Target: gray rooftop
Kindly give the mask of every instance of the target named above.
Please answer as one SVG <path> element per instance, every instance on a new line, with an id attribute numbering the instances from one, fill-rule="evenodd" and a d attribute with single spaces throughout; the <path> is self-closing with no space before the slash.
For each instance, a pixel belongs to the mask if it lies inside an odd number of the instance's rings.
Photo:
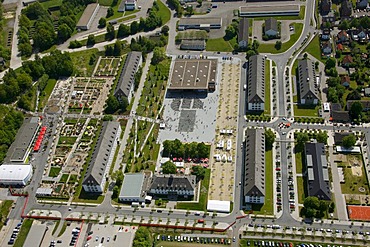
<path id="1" fill-rule="evenodd" d="M 214 17 L 215 18 L 181 18 L 178 23 L 179 26 L 196 25 L 220 25 L 222 24 L 222 20 L 223 19 Z"/>
<path id="2" fill-rule="evenodd" d="M 300 98 L 303 99 L 301 98 L 313 97 L 319 99 L 318 86 L 317 88 L 316 81 L 315 64 L 310 60 L 306 59 L 304 60 L 300 60 L 298 63 L 299 84 L 300 92 Z"/>
<path id="3" fill-rule="evenodd" d="M 264 99 L 265 95 L 265 69 L 264 71 L 265 63 L 265 58 L 262 56 L 258 55 L 254 55 L 249 58 L 248 67 L 248 73 L 247 77 L 248 87 L 248 95 L 247 99 L 248 103 L 262 103 L 266 100 Z"/>
<path id="4" fill-rule="evenodd" d="M 240 9 L 240 13 L 242 14 L 244 13 L 245 14 L 252 13 L 250 14 L 259 13 L 275 13 L 280 12 L 284 13 L 289 12 L 298 12 L 301 10 L 300 9 L 299 5 L 293 4 L 286 4 L 284 5 L 263 5 L 245 6 L 241 6 Z"/>
<path id="5" fill-rule="evenodd" d="M 274 18 L 270 18 L 266 20 L 265 21 L 265 31 L 272 30 L 273 30 L 277 32 L 278 30 L 278 24 L 276 19 Z"/>
<path id="6" fill-rule="evenodd" d="M 143 197 L 143 186 L 145 177 L 145 173 L 136 173 L 132 174 L 125 174 L 124 177 L 123 183 L 120 190 L 119 199 L 138 197 L 138 198 Z"/>
<path id="7" fill-rule="evenodd" d="M 204 50 L 206 46 L 206 44 L 205 40 L 182 40 L 181 43 L 181 49 L 198 50 Z"/>
<path id="8" fill-rule="evenodd" d="M 239 23 L 238 36 L 238 42 L 245 41 L 247 41 L 248 43 L 249 35 L 249 19 L 247 18 L 241 18 Z"/>
<path id="9" fill-rule="evenodd" d="M 7 162 L 15 161 L 16 162 L 23 162 L 26 158 L 26 156 L 31 145 L 36 135 L 40 125 L 39 122 L 39 118 L 37 117 L 32 117 L 30 118 L 25 118 L 23 123 L 19 130 L 18 131 L 14 141 L 8 150 L 7 155 L 4 161 Z"/>
<path id="10" fill-rule="evenodd" d="M 325 145 L 322 143 L 305 143 L 305 150 L 306 164 L 308 168 L 307 173 L 308 178 L 307 183 L 308 192 L 309 196 L 315 196 L 323 200 L 331 200 L 331 193 L 329 185 L 329 177 L 325 149 Z"/>
<path id="11" fill-rule="evenodd" d="M 196 176 L 192 175 L 161 175 L 154 175 L 152 179 L 152 182 L 150 186 L 150 190 L 161 189 L 165 189 L 173 191 L 184 190 L 194 190 L 196 185 Z"/>
<path id="12" fill-rule="evenodd" d="M 123 96 L 127 97 L 130 93 L 130 90 L 132 86 L 135 82 L 135 75 L 139 67 L 139 63 L 142 56 L 142 52 L 133 51 L 128 54 L 126 58 L 124 66 L 119 77 L 119 80 L 116 88 L 114 94 L 117 98 L 119 96 Z"/>
<path id="13" fill-rule="evenodd" d="M 265 175 L 264 168 L 265 170 L 265 144 L 264 129 L 247 129 L 245 133 L 245 147 L 246 151 L 245 160 L 245 169 L 244 192 L 244 196 L 265 196 L 265 183 L 264 179 Z"/>
<path id="14" fill-rule="evenodd" d="M 77 27 L 87 26 L 89 22 L 92 17 L 95 10 L 95 9 L 99 7 L 99 4 L 97 3 L 93 3 L 88 5 L 87 5 L 82 15 L 77 24 Z"/>
<path id="15" fill-rule="evenodd" d="M 109 167 L 108 160 L 117 134 L 120 127 L 120 122 L 103 122 L 102 130 L 98 138 L 97 143 L 94 149 L 83 183 L 84 184 L 100 185 L 104 179 L 104 174 L 108 165 Z"/>

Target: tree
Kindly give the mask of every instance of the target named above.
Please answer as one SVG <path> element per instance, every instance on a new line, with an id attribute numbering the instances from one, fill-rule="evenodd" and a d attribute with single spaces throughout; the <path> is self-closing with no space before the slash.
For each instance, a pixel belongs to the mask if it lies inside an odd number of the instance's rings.
<path id="1" fill-rule="evenodd" d="M 162 170 L 163 174 L 176 174 L 176 169 L 177 171 L 176 165 L 170 161 L 165 162 L 162 166 Z"/>
<path id="2" fill-rule="evenodd" d="M 133 21 L 130 26 L 130 34 L 132 34 L 132 35 L 137 33 L 139 29 L 139 23 L 137 21 Z"/>
<path id="3" fill-rule="evenodd" d="M 103 17 L 99 19 L 99 23 L 98 27 L 101 28 L 107 27 L 106 26 L 106 22 L 107 22 L 105 18 L 103 18 Z"/>
<path id="4" fill-rule="evenodd" d="M 297 143 L 296 146 L 297 152 L 299 152 L 303 150 L 304 146 L 305 143 L 309 141 L 309 137 L 307 133 L 305 133 L 299 132 L 297 135 L 296 139 Z"/>
<path id="5" fill-rule="evenodd" d="M 362 114 L 363 108 L 361 103 L 357 101 L 353 103 L 350 108 L 349 113 L 352 119 L 354 119 L 361 120 L 362 116 Z"/>
<path id="6" fill-rule="evenodd" d="M 192 173 L 194 176 L 195 174 L 198 180 L 204 179 L 205 175 L 205 168 L 203 166 L 199 165 L 195 166 L 193 166 L 192 169 Z"/>
<path id="7" fill-rule="evenodd" d="M 35 48 L 39 48 L 42 52 L 43 51 L 48 49 L 55 44 L 56 36 L 53 25 L 51 23 L 42 21 L 37 21 L 39 22 L 36 22 L 35 32 L 33 36 L 34 46 Z"/>
<path id="8" fill-rule="evenodd" d="M 361 94 L 356 90 L 354 90 L 348 94 L 346 99 L 347 101 L 350 100 L 360 100 L 361 98 Z"/>
<path id="9" fill-rule="evenodd" d="M 165 51 L 163 47 L 155 47 L 153 51 L 153 55 L 151 63 L 154 65 L 156 65 L 162 61 L 166 58 Z"/>
<path id="10" fill-rule="evenodd" d="M 340 30 L 348 30 L 350 27 L 350 25 L 348 21 L 346 20 L 345 20 L 341 22 L 338 27 Z"/>
<path id="11" fill-rule="evenodd" d="M 225 40 L 230 40 L 234 37 L 237 35 L 235 34 L 237 34 L 235 29 L 233 25 L 229 24 L 231 25 L 228 25 L 225 31 Z"/>
<path id="12" fill-rule="evenodd" d="M 323 131 L 321 133 L 321 131 L 316 135 L 316 139 L 319 143 L 323 143 L 326 144 L 327 142 L 328 137 L 327 132 Z"/>
<path id="13" fill-rule="evenodd" d="M 280 50 L 282 47 L 282 42 L 280 41 L 276 41 L 275 46 L 275 48 L 276 50 Z"/>
<path id="14" fill-rule="evenodd" d="M 29 57 L 32 55 L 32 45 L 29 43 L 23 43 L 19 44 L 18 48 L 22 56 Z"/>
<path id="15" fill-rule="evenodd" d="M 115 32 L 114 28 L 112 24 L 108 23 L 107 27 L 106 28 L 107 32 L 106 35 L 106 39 L 111 40 L 113 40 L 115 37 Z"/>
<path id="16" fill-rule="evenodd" d="M 88 37 L 86 45 L 89 46 L 94 46 L 96 41 L 95 40 L 95 36 L 92 34 L 91 33 Z"/>
<path id="17" fill-rule="evenodd" d="M 111 95 L 109 95 L 109 96 L 106 103 L 107 103 L 107 105 L 105 109 L 105 113 L 112 114 L 116 112 L 119 108 L 120 106 L 119 102 L 115 96 Z"/>
<path id="18" fill-rule="evenodd" d="M 117 38 L 122 38 L 128 36 L 130 33 L 130 27 L 124 24 L 120 24 L 117 32 Z"/>
<path id="19" fill-rule="evenodd" d="M 350 135 L 343 137 L 342 142 L 342 146 L 346 148 L 350 148 L 354 146 L 356 143 L 356 138 L 354 134 L 350 134 Z"/>
<path id="20" fill-rule="evenodd" d="M 336 64 L 336 59 L 331 57 L 329 58 L 328 58 L 325 64 L 325 69 L 328 70 L 332 68 L 335 68 Z"/>
<path id="21" fill-rule="evenodd" d="M 265 146 L 266 150 L 271 150 L 274 142 L 275 142 L 275 133 L 270 129 L 265 129 Z"/>
<path id="22" fill-rule="evenodd" d="M 61 44 L 62 43 L 71 37 L 72 31 L 70 27 L 66 24 L 63 24 L 58 27 L 58 35 L 57 33 L 58 40 Z"/>
<path id="23" fill-rule="evenodd" d="M 169 31 L 169 27 L 166 25 L 164 25 L 161 29 L 161 33 L 167 36 Z"/>
<path id="24" fill-rule="evenodd" d="M 123 46 L 122 42 L 121 42 L 117 40 L 114 45 L 113 54 L 115 56 L 121 56 L 122 52 Z"/>
<path id="25" fill-rule="evenodd" d="M 114 15 L 114 11 L 112 7 L 109 7 L 107 11 L 106 18 L 108 18 Z"/>
<path id="26" fill-rule="evenodd" d="M 134 240 L 133 241 L 133 247 L 152 247 L 153 245 L 153 241 L 151 233 L 149 229 L 145 227 L 142 227 L 140 226 L 137 231 L 136 231 Z"/>

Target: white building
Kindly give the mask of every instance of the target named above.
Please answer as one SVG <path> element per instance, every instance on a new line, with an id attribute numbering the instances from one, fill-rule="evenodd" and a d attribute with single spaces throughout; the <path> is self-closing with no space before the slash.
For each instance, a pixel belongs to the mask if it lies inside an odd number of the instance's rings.
<path id="1" fill-rule="evenodd" d="M 135 10 L 137 7 L 137 1 L 135 0 L 126 0 L 125 3 L 125 10 L 128 11 Z"/>
<path id="2" fill-rule="evenodd" d="M 145 174 L 143 173 L 134 173 L 132 174 L 126 174 L 124 175 L 124 179 L 121 188 L 120 193 L 118 198 L 120 202 L 143 202 L 145 198 L 146 192 L 144 189 L 145 178 Z"/>
<path id="3" fill-rule="evenodd" d="M 29 164 L 5 164 L 0 166 L 0 185 L 7 186 L 25 186 L 30 180 L 32 176 L 33 171 L 32 170 L 32 166 Z"/>

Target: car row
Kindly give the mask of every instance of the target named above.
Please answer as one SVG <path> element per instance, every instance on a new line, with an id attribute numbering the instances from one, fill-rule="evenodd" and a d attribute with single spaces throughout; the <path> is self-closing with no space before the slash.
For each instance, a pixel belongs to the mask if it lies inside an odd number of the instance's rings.
<path id="1" fill-rule="evenodd" d="M 16 237 L 17 237 L 21 227 L 23 220 L 23 218 L 20 223 L 19 222 L 15 228 L 14 228 L 11 236 L 8 242 L 8 245 L 13 245 L 15 241 Z"/>
<path id="2" fill-rule="evenodd" d="M 259 241 L 255 240 L 254 242 L 254 246 L 259 247 L 292 247 L 295 246 L 291 243 L 287 243 L 271 241 Z M 247 246 L 249 246 L 251 245 L 251 241 L 247 241 Z"/>
<path id="3" fill-rule="evenodd" d="M 232 241 L 228 238 L 217 238 L 199 237 L 181 236 L 161 235 L 157 235 L 157 241 L 166 241 L 185 242 L 190 242 L 206 244 L 219 244 L 230 245 Z"/>
<path id="4" fill-rule="evenodd" d="M 72 231 L 72 237 L 69 245 L 71 246 L 75 246 L 76 243 L 78 239 L 80 232 L 80 227 L 75 227 Z"/>

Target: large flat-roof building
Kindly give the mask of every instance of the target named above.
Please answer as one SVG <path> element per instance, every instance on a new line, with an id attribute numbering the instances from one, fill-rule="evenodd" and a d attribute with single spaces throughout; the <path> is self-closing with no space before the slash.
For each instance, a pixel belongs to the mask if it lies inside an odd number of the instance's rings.
<path id="1" fill-rule="evenodd" d="M 197 50 L 201 51 L 205 50 L 206 46 L 206 44 L 205 40 L 182 40 L 181 42 L 180 49 L 183 50 Z"/>
<path id="2" fill-rule="evenodd" d="M 4 164 L 0 166 L 0 185 L 5 186 L 24 186 L 29 182 L 31 178 L 33 173 L 32 166 L 29 164 Z"/>
<path id="3" fill-rule="evenodd" d="M 306 169 L 307 185 L 308 195 L 317 197 L 321 200 L 331 200 L 331 193 L 329 183 L 330 183 L 329 178 L 328 168 L 325 150 L 325 145 L 322 143 L 305 143 L 305 156 L 307 171 Z"/>
<path id="4" fill-rule="evenodd" d="M 117 145 L 117 143 L 120 137 L 121 131 L 120 122 L 103 122 L 102 130 L 99 136 L 95 147 L 94 148 L 90 162 L 86 173 L 84 179 L 83 184 L 83 188 L 86 192 L 99 193 L 103 192 L 106 182 L 106 178 L 111 166 Z"/>
<path id="5" fill-rule="evenodd" d="M 143 202 L 145 199 L 146 191 L 144 187 L 145 183 L 146 177 L 144 173 L 134 173 L 130 174 L 126 174 L 124 175 L 124 179 L 122 185 L 118 199 L 121 202 Z"/>
<path id="6" fill-rule="evenodd" d="M 245 132 L 245 156 L 244 179 L 244 193 L 245 203 L 250 204 L 264 204 L 265 194 L 265 150 L 264 129 L 247 129 Z"/>
<path id="7" fill-rule="evenodd" d="M 173 63 L 172 69 L 172 73 L 168 89 L 171 90 L 186 90 L 209 91 L 214 91 L 216 86 L 217 59 L 176 59 Z"/>
<path id="8" fill-rule="evenodd" d="M 291 4 L 287 4 L 283 5 L 253 5 L 243 6 L 239 7 L 239 16 L 242 17 L 251 17 L 270 16 L 282 16 L 286 15 L 293 16 L 298 16 L 300 11 L 300 9 L 299 5 Z"/>
<path id="9" fill-rule="evenodd" d="M 247 79 L 247 95 L 248 111 L 264 111 L 265 93 L 265 58 L 260 55 L 254 55 L 249 58 L 248 66 Z"/>
<path id="10" fill-rule="evenodd" d="M 238 44 L 240 48 L 247 48 L 248 44 L 249 34 L 249 19 L 247 18 L 241 18 L 239 22 L 238 35 Z"/>
<path id="11" fill-rule="evenodd" d="M 90 29 L 92 23 L 95 17 L 99 10 L 99 4 L 97 3 L 92 3 L 88 5 L 87 5 L 83 13 L 76 26 L 76 28 L 82 30 L 86 30 Z"/>
<path id="12" fill-rule="evenodd" d="M 178 23 L 178 30 L 183 31 L 181 30 L 192 29 L 198 29 L 205 30 L 216 29 L 220 29 L 222 26 L 222 18 L 181 18 Z"/>
<path id="13" fill-rule="evenodd" d="M 189 199 L 193 198 L 195 193 L 196 181 L 196 176 L 192 175 L 154 175 L 152 178 L 150 187 L 147 193 L 153 196 L 158 196 L 162 197 L 165 196 L 170 199 L 179 199 L 177 198 Z"/>
<path id="14" fill-rule="evenodd" d="M 300 104 L 313 105 L 314 105 L 318 104 L 319 100 L 319 93 L 318 86 L 316 82 L 316 76 L 315 67 L 314 63 L 310 60 L 306 59 L 298 61 L 298 79 L 300 95 Z"/>
<path id="15" fill-rule="evenodd" d="M 29 153 L 31 152 L 32 146 L 41 124 L 39 117 L 31 117 L 29 118 L 25 118 L 23 123 L 17 133 L 14 141 L 8 150 L 7 155 L 4 162 L 9 163 L 9 162 L 16 163 L 26 163 Z"/>
<path id="16" fill-rule="evenodd" d="M 142 54 L 141 52 L 133 51 L 128 54 L 126 58 L 124 66 L 119 76 L 119 80 L 116 89 L 115 87 L 114 96 L 119 100 L 123 99 L 121 98 L 125 96 L 130 104 L 130 102 L 134 93 L 135 85 L 135 75 L 137 72 L 142 63 Z"/>

